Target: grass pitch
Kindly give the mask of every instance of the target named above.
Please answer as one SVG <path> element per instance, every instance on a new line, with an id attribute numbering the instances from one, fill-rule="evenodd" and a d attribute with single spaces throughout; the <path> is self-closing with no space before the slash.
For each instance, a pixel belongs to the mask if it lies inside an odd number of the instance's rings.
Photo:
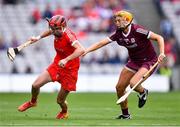
<path id="1" fill-rule="evenodd" d="M 56 99 L 57 93 L 41 93 L 38 102 L 38 106 L 30 109 L 25 112 L 18 112 L 17 107 L 24 102 L 30 99 L 30 94 L 26 93 L 0 93 L 0 126 L 29 126 L 27 127 L 34 126 L 64 126 L 75 127 L 100 126 L 104 127 L 123 126 L 180 126 L 180 92 L 172 92 L 168 93 L 150 93 L 146 104 L 141 110 L 137 106 L 137 98 L 136 93 L 132 93 L 129 97 L 129 109 L 132 116 L 132 120 L 118 120 L 114 118 L 120 114 L 119 106 L 116 103 L 116 93 L 71 93 L 68 97 L 69 110 L 70 116 L 68 120 L 58 120 L 54 118 L 59 111 L 59 107 L 56 103 Z"/>

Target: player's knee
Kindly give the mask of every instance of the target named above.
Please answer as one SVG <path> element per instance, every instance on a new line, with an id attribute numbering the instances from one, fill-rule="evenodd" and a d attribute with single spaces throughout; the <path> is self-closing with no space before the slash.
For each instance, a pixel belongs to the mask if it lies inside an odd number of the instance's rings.
<path id="1" fill-rule="evenodd" d="M 124 93 L 125 90 L 126 89 L 121 86 L 123 85 L 118 84 L 116 86 L 116 91 L 120 93 Z"/>
<path id="2" fill-rule="evenodd" d="M 33 84 L 32 87 L 34 89 L 38 89 L 41 88 L 37 85 Z"/>
<path id="3" fill-rule="evenodd" d="M 58 99 L 57 100 L 57 104 L 61 104 L 59 105 L 64 104 L 64 100 Z"/>

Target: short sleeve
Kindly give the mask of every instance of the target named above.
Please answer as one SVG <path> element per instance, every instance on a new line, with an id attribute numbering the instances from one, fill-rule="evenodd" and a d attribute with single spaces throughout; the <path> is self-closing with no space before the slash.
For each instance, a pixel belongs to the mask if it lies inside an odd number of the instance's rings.
<path id="1" fill-rule="evenodd" d="M 146 38 L 149 39 L 150 33 L 150 31 L 142 27 L 138 26 L 136 29 L 136 32 L 137 34 Z"/>
<path id="2" fill-rule="evenodd" d="M 66 31 L 68 39 L 72 46 L 76 43 L 80 41 L 77 40 L 77 38 L 74 33 L 68 30 Z"/>
<path id="3" fill-rule="evenodd" d="M 116 32 L 113 33 L 108 37 L 109 41 L 116 41 L 117 39 Z"/>

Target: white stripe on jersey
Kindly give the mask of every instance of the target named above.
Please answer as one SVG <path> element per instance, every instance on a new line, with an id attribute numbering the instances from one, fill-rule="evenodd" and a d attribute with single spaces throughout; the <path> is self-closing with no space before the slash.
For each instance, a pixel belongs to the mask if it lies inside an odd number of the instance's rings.
<path id="1" fill-rule="evenodd" d="M 73 46 L 77 43 L 79 43 L 79 41 L 78 40 L 74 40 L 76 41 L 72 42 L 71 46 Z"/>
<path id="2" fill-rule="evenodd" d="M 137 32 L 143 34 L 148 35 L 148 33 L 149 31 L 141 28 L 137 28 L 136 31 Z"/>
<path id="3" fill-rule="evenodd" d="M 108 36 L 107 39 L 111 42 L 112 41 Z"/>
<path id="4" fill-rule="evenodd" d="M 152 32 L 150 30 L 147 37 L 148 40 L 150 37 Z"/>
<path id="5" fill-rule="evenodd" d="M 73 42 L 77 40 L 71 32 L 67 29 L 66 32 L 71 42 Z"/>

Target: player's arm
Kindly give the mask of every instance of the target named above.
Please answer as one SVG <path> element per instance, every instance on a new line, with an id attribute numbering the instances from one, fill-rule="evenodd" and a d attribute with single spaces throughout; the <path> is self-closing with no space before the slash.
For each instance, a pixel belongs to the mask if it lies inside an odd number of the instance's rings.
<path id="1" fill-rule="evenodd" d="M 150 32 L 149 40 L 150 39 L 156 41 L 158 44 L 160 55 L 159 53 L 158 61 L 161 62 L 162 62 L 165 57 L 164 48 L 164 38 L 160 35 L 153 32 Z"/>
<path id="2" fill-rule="evenodd" d="M 15 52 L 17 49 L 17 53 L 23 49 L 24 48 L 30 45 L 31 44 L 32 44 L 38 41 L 42 38 L 46 37 L 52 34 L 52 31 L 50 30 L 48 30 L 44 32 L 40 35 L 35 37 L 36 36 L 31 37 L 28 41 L 22 44 L 16 48 L 15 47 Z"/>
<path id="3" fill-rule="evenodd" d="M 90 52 L 92 52 L 110 43 L 111 41 L 107 38 L 105 39 L 104 39 L 94 44 L 87 48 L 84 54 L 82 55 L 85 55 Z"/>
<path id="4" fill-rule="evenodd" d="M 26 47 L 27 47 L 32 44 L 36 42 L 42 38 L 46 37 L 52 34 L 52 31 L 50 30 L 48 30 L 44 32 L 40 35 L 36 37 L 32 37 L 27 41 L 23 43 L 17 47 L 13 48 L 8 48 L 7 50 L 7 54 L 8 58 L 12 61 L 14 60 L 16 55 L 23 49 Z"/>
<path id="5" fill-rule="evenodd" d="M 73 53 L 65 58 L 65 59 L 60 60 L 58 64 L 60 65 L 58 66 L 64 67 L 67 62 L 74 59 L 75 58 L 76 58 L 82 55 L 85 51 L 84 47 L 79 43 L 80 42 L 76 40 L 76 41 L 72 43 L 72 45 L 75 49 Z"/>
<path id="6" fill-rule="evenodd" d="M 34 43 L 40 40 L 41 39 L 46 37 L 52 34 L 52 31 L 50 30 L 46 30 L 48 31 L 45 31 L 41 34 L 38 36 L 34 37 L 34 36 L 30 38 L 31 43 Z"/>

